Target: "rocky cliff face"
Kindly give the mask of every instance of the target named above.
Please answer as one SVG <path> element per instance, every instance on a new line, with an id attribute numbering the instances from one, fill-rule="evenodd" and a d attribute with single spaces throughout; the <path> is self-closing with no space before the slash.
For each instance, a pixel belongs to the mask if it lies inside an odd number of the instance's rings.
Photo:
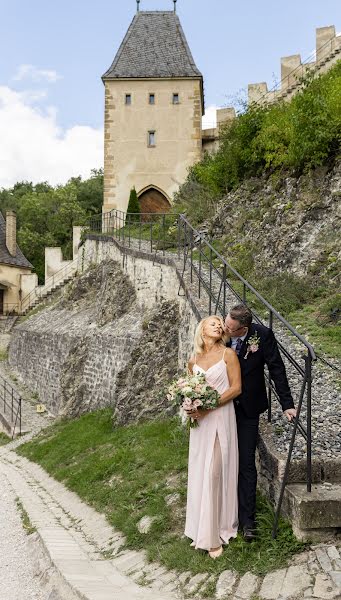
<path id="1" fill-rule="evenodd" d="M 208 229 L 213 238 L 221 238 L 225 255 L 228 259 L 234 259 L 237 267 L 249 260 L 264 275 L 270 275 L 276 272 L 288 271 L 300 276 L 312 273 L 326 276 L 330 279 L 335 278 L 340 271 L 341 256 L 339 243 L 341 219 L 341 160 L 329 170 L 322 167 L 298 178 L 291 177 L 251 179 L 242 184 L 238 189 L 226 195 L 220 202 L 213 218 L 208 221 Z"/>
<path id="2" fill-rule="evenodd" d="M 123 370 L 119 373 L 116 384 L 115 407 L 114 419 L 117 424 L 124 424 L 144 420 L 160 414 L 166 415 L 173 412 L 165 395 L 165 386 L 175 377 L 178 367 L 178 344 L 180 319 L 178 303 L 166 301 L 144 315 L 143 332 L 139 341 L 133 350 L 129 361 Z"/>
<path id="3" fill-rule="evenodd" d="M 127 275 L 122 271 L 119 263 L 113 260 L 105 260 L 78 277 L 66 288 L 62 298 L 52 305 L 20 324 L 14 329 L 9 352 L 9 363 L 55 416 L 74 417 L 110 405 L 115 411 L 117 422 L 124 423 L 166 414 L 168 407 L 163 391 L 178 369 L 179 335 L 179 307 L 177 302 L 161 301 L 152 308 L 144 309 L 137 302 L 135 289 Z"/>

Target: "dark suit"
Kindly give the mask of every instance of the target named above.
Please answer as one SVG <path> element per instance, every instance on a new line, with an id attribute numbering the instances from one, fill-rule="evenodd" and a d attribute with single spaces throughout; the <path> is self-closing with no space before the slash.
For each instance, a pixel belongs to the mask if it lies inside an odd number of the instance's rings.
<path id="1" fill-rule="evenodd" d="M 255 455 L 258 435 L 259 417 L 268 407 L 264 370 L 264 365 L 268 366 L 270 376 L 278 394 L 283 411 L 294 407 L 293 401 L 288 382 L 283 361 L 273 332 L 265 326 L 252 323 L 238 356 L 241 368 L 242 388 L 242 394 L 234 400 L 237 421 L 239 452 L 239 477 L 238 486 L 239 508 L 239 521 L 241 527 L 255 527 L 255 519 L 257 474 L 255 464 Z M 256 352 L 247 354 L 249 338 L 254 336 L 256 333 L 259 339 L 259 347 Z M 231 342 L 226 345 L 231 346 Z"/>

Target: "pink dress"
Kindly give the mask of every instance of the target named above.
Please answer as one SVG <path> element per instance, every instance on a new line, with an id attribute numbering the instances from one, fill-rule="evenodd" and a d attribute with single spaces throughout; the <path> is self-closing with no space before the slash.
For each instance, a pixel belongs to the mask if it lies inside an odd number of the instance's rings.
<path id="1" fill-rule="evenodd" d="M 223 543 L 228 543 L 229 539 L 237 536 L 238 522 L 238 502 L 237 493 L 238 471 L 238 447 L 236 421 L 233 400 L 209 413 L 199 422 L 199 427 L 190 429 L 187 502 L 185 535 L 193 540 L 193 547 L 208 550 L 212 548 L 217 548 Z M 224 358 L 205 371 L 195 363 L 192 373 L 204 373 L 208 384 L 221 394 L 229 388 L 228 375 Z"/>

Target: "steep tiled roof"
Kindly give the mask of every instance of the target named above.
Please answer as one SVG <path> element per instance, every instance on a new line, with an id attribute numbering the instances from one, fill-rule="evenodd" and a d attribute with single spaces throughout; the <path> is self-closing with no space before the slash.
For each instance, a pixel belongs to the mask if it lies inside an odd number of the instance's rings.
<path id="1" fill-rule="evenodd" d="M 6 264 L 15 266 L 25 268 L 33 269 L 33 266 L 25 257 L 17 244 L 16 248 L 16 256 L 12 256 L 8 251 L 6 244 L 6 222 L 0 210 L 0 264 Z"/>
<path id="2" fill-rule="evenodd" d="M 188 45 L 178 17 L 174 12 L 148 11 L 137 12 L 110 68 L 103 75 L 102 79 L 130 78 L 179 78 L 188 77 L 203 78 L 196 66 Z"/>

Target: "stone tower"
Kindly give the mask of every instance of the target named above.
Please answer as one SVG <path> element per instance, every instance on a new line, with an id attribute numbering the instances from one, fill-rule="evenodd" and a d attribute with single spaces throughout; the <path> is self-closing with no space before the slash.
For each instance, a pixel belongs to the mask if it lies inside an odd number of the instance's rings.
<path id="1" fill-rule="evenodd" d="M 135 15 L 111 66 L 102 77 L 105 87 L 104 195 L 104 213 L 115 208 L 126 212 L 131 188 L 135 186 L 143 212 L 166 212 L 170 208 L 173 194 L 186 177 L 188 167 L 201 158 L 202 145 L 201 132 L 201 118 L 204 111 L 203 90 L 203 77 L 194 62 L 178 17 L 173 11 L 140 11 Z"/>

